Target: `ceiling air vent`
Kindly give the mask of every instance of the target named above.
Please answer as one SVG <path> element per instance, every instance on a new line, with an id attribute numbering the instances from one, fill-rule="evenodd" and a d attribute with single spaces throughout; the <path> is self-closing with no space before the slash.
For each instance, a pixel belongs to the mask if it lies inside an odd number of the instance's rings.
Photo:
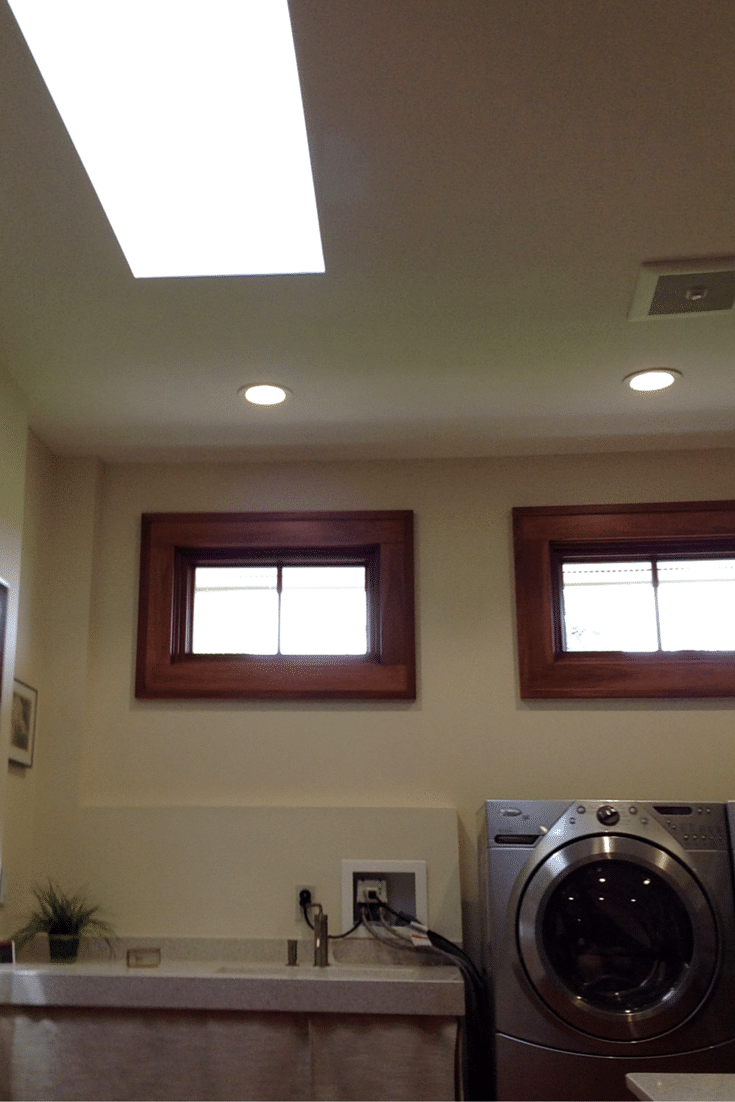
<path id="1" fill-rule="evenodd" d="M 732 309 L 735 302 L 735 257 L 713 259 L 645 263 L 641 268 L 628 318 L 637 320 L 706 313 Z"/>

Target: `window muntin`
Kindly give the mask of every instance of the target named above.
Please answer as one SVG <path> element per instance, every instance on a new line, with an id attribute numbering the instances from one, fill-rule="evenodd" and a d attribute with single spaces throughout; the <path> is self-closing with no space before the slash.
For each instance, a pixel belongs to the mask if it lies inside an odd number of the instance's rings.
<path id="1" fill-rule="evenodd" d="M 708 630 L 706 639 L 691 632 L 684 650 L 670 626 L 670 611 L 674 608 L 679 619 L 684 603 L 702 607 L 719 604 L 701 578 L 689 577 L 675 582 L 666 569 L 656 591 L 665 643 L 672 650 L 570 650 L 564 646 L 565 625 L 561 599 L 563 562 L 609 561 L 628 564 L 632 561 L 687 562 L 689 571 L 705 571 L 693 564 L 735 558 L 735 501 L 715 501 L 517 508 L 513 510 L 519 676 L 521 699 L 672 697 L 735 697 L 735 647 L 731 646 L 728 621 L 735 623 L 730 596 L 720 606 L 721 633 Z M 727 594 L 733 590 L 727 578 Z M 692 597 L 696 585 L 700 595 Z"/>
<path id="2" fill-rule="evenodd" d="M 196 566 L 194 570 L 194 592 L 192 606 L 192 654 L 303 655 L 307 654 L 364 655 L 368 650 L 366 571 L 365 565 L 260 565 Z"/>
<path id="3" fill-rule="evenodd" d="M 735 559 L 714 555 L 692 559 L 655 557 L 638 561 L 612 561 L 600 558 L 583 561 L 562 561 L 561 568 L 562 645 L 565 652 L 615 651 L 639 652 L 712 651 L 734 651 L 735 644 Z"/>

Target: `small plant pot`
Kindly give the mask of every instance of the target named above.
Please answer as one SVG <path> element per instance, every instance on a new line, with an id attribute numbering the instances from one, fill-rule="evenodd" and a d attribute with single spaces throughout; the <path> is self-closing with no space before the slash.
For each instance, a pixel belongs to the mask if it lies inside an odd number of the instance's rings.
<path id="1" fill-rule="evenodd" d="M 56 935 L 48 934 L 50 961 L 56 963 L 72 963 L 77 960 L 80 940 L 78 936 L 66 935 Z"/>

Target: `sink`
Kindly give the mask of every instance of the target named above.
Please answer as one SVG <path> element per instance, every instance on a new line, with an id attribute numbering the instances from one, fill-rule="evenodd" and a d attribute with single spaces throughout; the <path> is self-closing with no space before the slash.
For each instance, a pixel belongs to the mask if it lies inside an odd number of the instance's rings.
<path id="1" fill-rule="evenodd" d="M 422 975 L 424 969 L 411 966 L 389 965 L 348 965 L 332 964 L 326 969 L 315 968 L 314 971 L 331 974 L 335 979 L 352 980 L 393 981 L 414 981 Z"/>
<path id="2" fill-rule="evenodd" d="M 314 966 L 310 963 L 302 963 L 295 966 L 271 963 L 242 963 L 221 965 L 215 970 L 219 975 L 257 975 L 280 976 L 286 979 L 293 978 L 314 980 L 327 979 L 350 981 L 370 981 L 389 982 L 393 981 L 414 982 L 421 979 L 438 978 L 436 968 L 427 973 L 422 967 L 391 965 L 342 965 L 334 962 L 323 968 Z M 452 969 L 447 969 L 447 976 L 454 978 L 455 974 Z"/>
<path id="3" fill-rule="evenodd" d="M 304 970 L 305 966 L 292 966 L 282 963 L 256 962 L 243 962 L 241 963 L 220 965 L 214 971 L 219 975 L 262 975 L 275 976 L 282 975 L 287 978 Z"/>

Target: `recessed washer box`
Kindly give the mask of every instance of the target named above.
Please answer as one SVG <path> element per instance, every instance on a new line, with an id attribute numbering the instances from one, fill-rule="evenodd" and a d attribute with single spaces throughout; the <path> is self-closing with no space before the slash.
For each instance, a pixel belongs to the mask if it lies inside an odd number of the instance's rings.
<path id="1" fill-rule="evenodd" d="M 357 881 L 361 879 L 386 880 L 388 902 L 391 907 L 415 917 L 420 922 L 428 926 L 427 872 L 425 860 L 405 860 L 343 859 L 341 863 L 342 897 L 342 932 L 348 930 L 359 918 L 360 912 L 356 900 Z M 356 932 L 356 936 L 369 937 L 368 931 L 360 927 Z"/>

